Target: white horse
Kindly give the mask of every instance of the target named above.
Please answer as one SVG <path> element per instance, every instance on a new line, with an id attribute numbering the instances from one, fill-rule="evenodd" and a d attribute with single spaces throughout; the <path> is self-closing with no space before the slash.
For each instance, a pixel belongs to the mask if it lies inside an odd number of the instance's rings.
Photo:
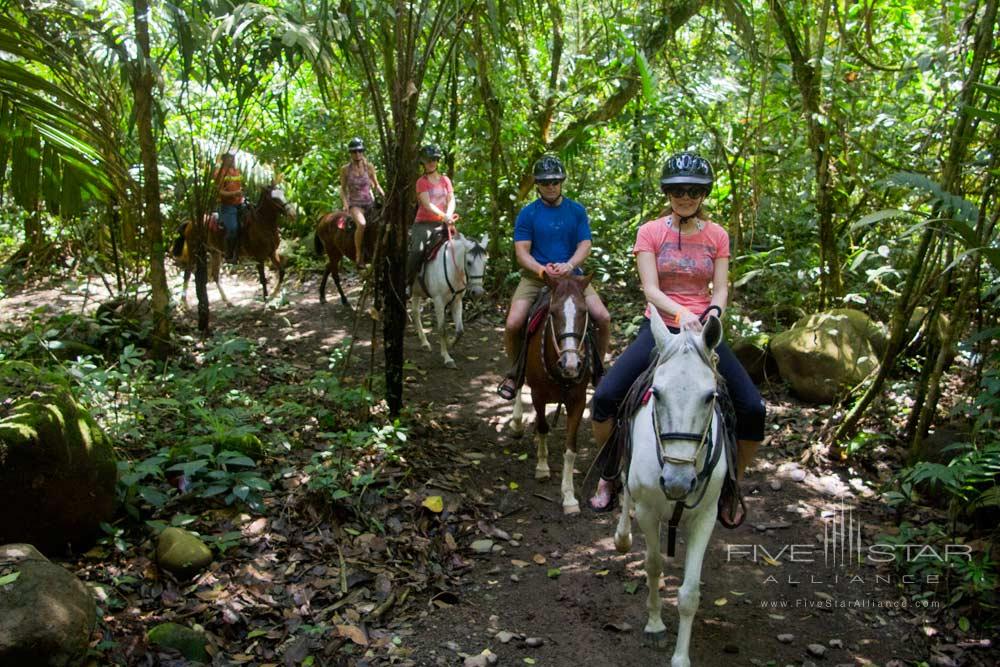
<path id="1" fill-rule="evenodd" d="M 421 344 L 425 350 L 430 351 L 431 347 L 423 328 L 420 316 L 423 298 L 433 300 L 442 357 L 445 367 L 456 368 L 456 364 L 450 355 L 445 326 L 446 309 L 450 309 L 455 328 L 454 346 L 464 332 L 462 317 L 463 309 L 463 295 L 468 292 L 476 297 L 484 292 L 483 280 L 487 258 L 488 235 L 484 235 L 480 241 L 470 240 L 459 234 L 444 243 L 433 259 L 422 267 L 419 277 L 414 281 L 411 292 L 411 310 L 413 322 Z"/>
<path id="2" fill-rule="evenodd" d="M 693 620 L 700 602 L 700 578 L 704 555 L 717 518 L 717 505 L 728 467 L 722 421 L 716 408 L 717 384 L 713 351 L 722 339 L 721 322 L 711 315 L 699 336 L 690 332 L 670 333 L 653 307 L 651 325 L 658 352 L 658 361 L 648 399 L 634 414 L 629 425 L 632 443 L 631 463 L 623 476 L 622 508 L 614 538 L 618 552 L 627 553 L 632 543 L 630 509 L 634 504 L 636 517 L 646 541 L 645 567 L 648 587 L 646 636 L 659 650 L 667 647 L 666 629 L 661 617 L 662 600 L 658 591 L 663 562 L 660 547 L 660 524 L 666 516 L 674 526 L 679 518 L 687 533 L 683 582 L 678 591 L 679 622 L 677 640 L 671 662 L 672 667 L 690 667 L 689 646 Z M 668 554 L 672 556 L 675 527 L 668 528 Z"/>

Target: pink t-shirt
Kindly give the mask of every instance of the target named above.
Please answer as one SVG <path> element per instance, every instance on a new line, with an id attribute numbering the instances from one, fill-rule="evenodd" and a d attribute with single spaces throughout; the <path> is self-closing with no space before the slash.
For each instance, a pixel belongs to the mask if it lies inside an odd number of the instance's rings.
<path id="1" fill-rule="evenodd" d="M 677 228 L 670 223 L 673 217 L 669 215 L 644 224 L 639 228 L 633 253 L 650 252 L 655 255 L 660 289 L 669 297 L 698 316 L 711 304 L 711 292 L 709 286 L 714 278 L 715 259 L 731 257 L 727 231 L 714 222 L 704 222 L 702 229 L 691 235 L 681 236 Z M 671 326 L 675 326 L 674 316 L 660 313 L 664 322 Z M 646 315 L 650 314 L 647 306 Z"/>
<path id="2" fill-rule="evenodd" d="M 426 175 L 419 177 L 416 183 L 416 192 L 419 200 L 419 194 L 426 191 L 429 195 L 429 201 L 443 211 L 447 211 L 449 201 L 453 194 L 452 184 L 446 175 L 440 173 L 440 179 L 434 184 Z M 415 219 L 416 222 L 435 222 L 439 220 L 436 214 L 418 203 L 418 207 Z"/>

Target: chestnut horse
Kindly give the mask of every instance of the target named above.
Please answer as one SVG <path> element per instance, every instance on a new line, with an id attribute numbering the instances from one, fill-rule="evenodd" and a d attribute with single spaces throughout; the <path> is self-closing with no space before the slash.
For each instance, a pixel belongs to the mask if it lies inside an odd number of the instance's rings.
<path id="1" fill-rule="evenodd" d="M 530 388 L 535 417 L 537 452 L 536 479 L 548 479 L 550 475 L 547 459 L 547 435 L 549 431 L 545 410 L 547 403 L 565 404 L 567 415 L 565 450 L 561 485 L 562 503 L 565 514 L 579 513 L 579 505 L 575 496 L 573 474 L 577 450 L 577 435 L 586 401 L 586 393 L 592 370 L 588 333 L 589 315 L 583 294 L 592 277 L 567 276 L 555 278 L 546 274 L 545 281 L 551 291 L 548 313 L 543 324 L 528 334 L 526 358 L 525 381 Z M 515 434 L 522 432 L 523 405 L 520 390 L 515 397 L 511 427 Z"/>
<path id="2" fill-rule="evenodd" d="M 278 281 L 273 292 L 278 293 L 284 280 L 285 270 L 278 250 L 280 239 L 278 224 L 279 216 L 288 211 L 283 189 L 276 185 L 270 185 L 263 189 L 256 207 L 248 207 L 245 215 L 241 216 L 238 249 L 240 260 L 251 259 L 257 264 L 259 280 L 263 289 L 264 301 L 268 299 L 267 282 L 263 263 L 269 259 L 274 269 L 278 272 Z M 222 289 L 220 282 L 220 269 L 224 247 L 225 232 L 220 223 L 211 223 L 212 216 L 206 216 L 204 222 L 208 227 L 205 240 L 209 255 L 209 272 L 224 302 L 230 303 Z M 184 271 L 182 302 L 187 305 L 186 296 L 190 277 L 194 267 L 194 261 L 189 247 L 196 229 L 190 221 L 186 221 L 180 227 L 173 246 L 173 255 Z"/>
<path id="3" fill-rule="evenodd" d="M 348 211 L 338 210 L 323 215 L 318 221 L 314 239 L 314 248 L 317 255 L 326 254 L 328 260 L 320 286 L 320 304 L 326 304 L 326 289 L 328 277 L 332 275 L 340 297 L 341 305 L 350 306 L 349 302 L 342 289 L 339 276 L 340 261 L 344 257 L 357 264 L 354 236 L 357 223 Z M 375 203 L 368 215 L 363 240 L 364 259 L 366 263 L 372 261 L 381 220 L 381 204 Z"/>

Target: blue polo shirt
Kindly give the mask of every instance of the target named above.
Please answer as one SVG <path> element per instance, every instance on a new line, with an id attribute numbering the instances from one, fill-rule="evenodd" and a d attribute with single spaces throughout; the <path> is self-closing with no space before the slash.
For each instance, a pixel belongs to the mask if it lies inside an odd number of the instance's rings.
<path id="1" fill-rule="evenodd" d="M 582 205 L 570 199 L 564 197 L 558 206 L 550 206 L 540 198 L 525 206 L 517 216 L 514 231 L 514 242 L 531 241 L 531 256 L 542 265 L 567 262 L 571 258 L 580 242 L 592 239 L 588 216 Z"/>

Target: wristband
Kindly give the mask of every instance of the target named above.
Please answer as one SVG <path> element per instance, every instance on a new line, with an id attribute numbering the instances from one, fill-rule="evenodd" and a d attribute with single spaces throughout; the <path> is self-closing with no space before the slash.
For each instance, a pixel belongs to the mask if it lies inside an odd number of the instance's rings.
<path id="1" fill-rule="evenodd" d="M 543 267 L 539 269 L 538 274 L 539 278 L 544 281 L 545 273 L 545 268 Z"/>

